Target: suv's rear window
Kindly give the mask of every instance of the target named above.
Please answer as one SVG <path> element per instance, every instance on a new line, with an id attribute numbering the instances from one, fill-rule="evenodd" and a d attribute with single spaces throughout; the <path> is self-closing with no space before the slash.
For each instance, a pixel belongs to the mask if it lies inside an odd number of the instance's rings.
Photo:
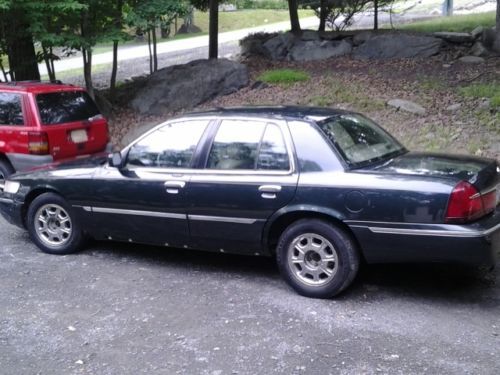
<path id="1" fill-rule="evenodd" d="M 36 95 L 36 99 L 38 106 L 41 120 L 43 125 L 53 125 L 86 120 L 101 113 L 99 112 L 95 104 L 88 94 L 83 91 L 69 91 L 65 92 L 60 92 L 40 94 Z"/>

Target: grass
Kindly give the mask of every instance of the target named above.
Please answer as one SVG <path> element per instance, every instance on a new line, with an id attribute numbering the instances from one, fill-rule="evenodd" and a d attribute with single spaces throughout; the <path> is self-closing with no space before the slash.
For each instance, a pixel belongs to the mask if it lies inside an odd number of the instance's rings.
<path id="1" fill-rule="evenodd" d="M 310 79 L 309 74 L 303 71 L 290 69 L 276 69 L 274 70 L 270 70 L 263 73 L 257 78 L 257 80 L 272 84 L 290 85 L 296 82 L 306 81 Z"/>
<path id="2" fill-rule="evenodd" d="M 490 99 L 490 103 L 492 108 L 500 107 L 500 84 L 496 83 L 489 83 L 487 84 L 475 84 L 467 86 L 461 87 L 459 91 L 462 95 L 466 97 L 479 98 L 485 98 Z"/>
<path id="3" fill-rule="evenodd" d="M 486 12 L 484 13 L 480 13 L 464 15 L 459 15 L 448 17 L 437 17 L 433 19 L 423 21 L 419 21 L 412 23 L 400 26 L 401 29 L 411 31 L 424 32 L 428 33 L 444 31 L 455 32 L 469 32 L 479 26 L 482 26 L 488 28 L 495 26 L 495 12 Z"/>

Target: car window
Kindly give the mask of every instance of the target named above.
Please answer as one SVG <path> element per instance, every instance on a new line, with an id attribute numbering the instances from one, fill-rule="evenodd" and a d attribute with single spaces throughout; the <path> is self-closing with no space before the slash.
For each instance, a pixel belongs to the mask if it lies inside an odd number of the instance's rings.
<path id="1" fill-rule="evenodd" d="M 259 145 L 261 141 L 266 124 L 265 122 L 230 120 L 223 120 L 214 139 L 208 160 L 207 167 L 211 169 L 232 170 L 251 170 L 255 169 Z"/>
<path id="2" fill-rule="evenodd" d="M 7 93 L 0 93 L 0 125 L 24 125 L 24 120 L 22 110 L 21 100 L 21 96 L 17 94 Z"/>
<path id="3" fill-rule="evenodd" d="M 72 122 L 83 121 L 87 120 L 95 116 L 100 114 L 99 110 L 94 102 L 86 92 L 82 91 L 66 91 L 64 92 L 45 93 L 36 95 L 36 100 L 38 107 L 41 121 L 43 125 L 54 125 Z"/>
<path id="4" fill-rule="evenodd" d="M 132 166 L 140 166 L 164 168 L 189 168 L 198 143 L 208 123 L 207 119 L 197 121 L 188 121 L 166 124 L 139 141 L 130 148 L 127 159 L 127 165 Z"/>
<path id="5" fill-rule="evenodd" d="M 348 164 L 354 167 L 359 167 L 380 160 L 394 156 L 404 151 L 404 148 L 393 138 L 381 128 L 373 122 L 365 117 L 360 115 L 351 114 L 335 116 L 317 124 L 328 138 L 336 147 Z"/>
<path id="6" fill-rule="evenodd" d="M 282 133 L 278 126 L 274 124 L 268 124 L 261 142 L 258 156 L 257 165 L 257 170 L 290 170 L 290 165 L 289 158 Z"/>
<path id="7" fill-rule="evenodd" d="M 316 127 L 309 123 L 300 121 L 289 121 L 289 128 L 292 136 L 301 173 L 312 173 L 317 172 L 342 170 L 342 166 L 338 158 L 325 138 Z"/>

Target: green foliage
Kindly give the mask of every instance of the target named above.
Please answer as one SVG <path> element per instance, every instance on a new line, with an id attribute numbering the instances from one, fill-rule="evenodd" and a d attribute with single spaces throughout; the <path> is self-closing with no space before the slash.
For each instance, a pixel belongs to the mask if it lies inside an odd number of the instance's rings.
<path id="1" fill-rule="evenodd" d="M 288 4 L 286 0 L 235 0 L 234 2 L 238 9 L 270 9 L 279 10 L 288 9 Z"/>
<path id="2" fill-rule="evenodd" d="M 419 21 L 399 27 L 402 29 L 421 32 L 427 32 L 427 33 L 443 31 L 458 32 L 469 32 L 478 26 L 482 26 L 488 28 L 495 26 L 495 12 L 487 12 L 481 13 L 463 15 L 459 15 L 448 17 L 438 17 L 434 19 L 423 21 Z"/>
<path id="3" fill-rule="evenodd" d="M 460 92 L 463 96 L 475 98 L 485 98 L 490 99 L 492 108 L 500 107 L 500 84 L 496 83 L 490 83 L 488 84 L 476 84 L 465 86 L 460 88 Z"/>
<path id="4" fill-rule="evenodd" d="M 308 73 L 299 70 L 287 69 L 276 69 L 267 71 L 260 75 L 257 79 L 264 82 L 274 84 L 290 85 L 296 82 L 306 81 L 310 79 Z"/>
<path id="5" fill-rule="evenodd" d="M 187 14 L 188 9 L 186 3 L 180 0 L 144 0 L 140 1 L 136 1 L 129 6 L 126 16 L 126 20 L 129 25 L 145 30 L 152 29 L 156 27 L 168 27 L 177 16 L 181 17 Z"/>

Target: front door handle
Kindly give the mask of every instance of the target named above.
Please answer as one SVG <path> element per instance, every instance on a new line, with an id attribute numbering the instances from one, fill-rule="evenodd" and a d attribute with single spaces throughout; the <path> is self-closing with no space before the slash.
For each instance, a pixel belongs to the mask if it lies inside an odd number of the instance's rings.
<path id="1" fill-rule="evenodd" d="M 282 187 L 278 185 L 263 185 L 259 187 L 259 192 L 261 192 L 261 197 L 265 198 L 266 199 L 275 199 L 277 194 L 281 191 Z"/>
<path id="2" fill-rule="evenodd" d="M 186 182 L 184 181 L 180 181 L 177 180 L 173 181 L 167 181 L 164 183 L 167 193 L 172 194 L 178 194 L 180 189 L 184 188 L 186 184 Z"/>

